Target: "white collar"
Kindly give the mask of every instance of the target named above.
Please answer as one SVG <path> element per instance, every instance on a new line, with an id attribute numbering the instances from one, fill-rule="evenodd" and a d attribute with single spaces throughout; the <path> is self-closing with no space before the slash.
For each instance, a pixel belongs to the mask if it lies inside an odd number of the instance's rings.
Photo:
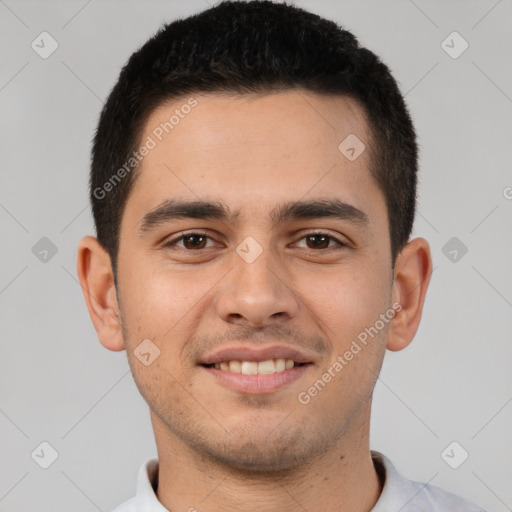
<path id="1" fill-rule="evenodd" d="M 384 485 L 378 501 L 371 512 L 484 512 L 482 509 L 453 494 L 447 492 L 435 486 L 409 480 L 399 474 L 389 459 L 380 452 L 372 451 L 372 458 L 378 472 L 384 479 Z M 155 491 L 158 484 L 158 458 L 150 458 L 143 463 L 139 470 L 135 497 L 116 508 L 113 512 L 170 512 L 158 501 Z"/>

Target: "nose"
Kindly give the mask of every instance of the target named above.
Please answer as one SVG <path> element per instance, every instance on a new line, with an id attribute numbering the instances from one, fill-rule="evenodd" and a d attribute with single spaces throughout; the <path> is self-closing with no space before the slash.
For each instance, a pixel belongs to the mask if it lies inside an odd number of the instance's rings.
<path id="1" fill-rule="evenodd" d="M 224 321 L 246 326 L 261 327 L 277 321 L 284 322 L 296 316 L 299 309 L 299 301 L 292 288 L 291 280 L 285 269 L 279 263 L 279 258 L 272 254 L 270 249 L 266 248 L 255 261 L 249 262 L 240 257 L 237 253 L 233 254 L 234 262 L 233 271 L 228 273 L 227 279 L 222 281 L 222 287 L 218 290 L 215 300 L 217 313 Z"/>

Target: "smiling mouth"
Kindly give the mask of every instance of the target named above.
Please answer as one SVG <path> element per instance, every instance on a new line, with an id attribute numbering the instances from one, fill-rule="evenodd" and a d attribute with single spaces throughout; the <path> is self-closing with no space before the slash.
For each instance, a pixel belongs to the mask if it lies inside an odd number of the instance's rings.
<path id="1" fill-rule="evenodd" d="M 312 363 L 300 363 L 296 362 L 291 359 L 269 359 L 269 360 L 257 362 L 255 361 L 242 361 L 238 360 L 224 361 L 219 363 L 203 364 L 202 366 L 206 368 L 211 368 L 225 372 L 249 375 L 268 375 L 276 373 L 280 373 L 293 368 L 310 364 Z"/>

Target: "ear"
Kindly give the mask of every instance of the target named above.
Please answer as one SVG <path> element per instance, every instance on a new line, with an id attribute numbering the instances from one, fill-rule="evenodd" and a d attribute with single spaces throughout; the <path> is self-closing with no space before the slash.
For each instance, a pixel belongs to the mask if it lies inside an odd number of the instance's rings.
<path id="1" fill-rule="evenodd" d="M 432 271 L 432 261 L 428 242 L 422 238 L 417 238 L 408 242 L 397 257 L 395 264 L 392 296 L 393 304 L 397 305 L 395 309 L 396 313 L 390 324 L 387 347 L 390 351 L 400 351 L 409 345 L 416 333 L 420 322 L 426 294 Z"/>
<path id="2" fill-rule="evenodd" d="M 100 244 L 97 239 L 91 236 L 86 236 L 79 242 L 77 260 L 77 272 L 89 313 L 99 339 L 103 346 L 112 351 L 119 351 L 125 349 L 120 319 L 120 313 L 115 289 L 113 272 L 110 257 L 106 250 Z"/>

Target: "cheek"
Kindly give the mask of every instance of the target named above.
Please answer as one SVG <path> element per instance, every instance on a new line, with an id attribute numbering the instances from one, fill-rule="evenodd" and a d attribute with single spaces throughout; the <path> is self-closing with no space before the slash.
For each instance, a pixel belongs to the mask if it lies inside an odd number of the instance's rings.
<path id="1" fill-rule="evenodd" d="M 219 279 L 218 271 L 202 272 L 195 270 L 181 271 L 171 266 L 158 264 L 145 268 L 140 263 L 124 276 L 121 300 L 126 344 L 132 354 L 141 341 L 148 338 L 155 343 L 161 352 L 157 361 L 176 376 L 181 375 L 189 371 L 188 363 L 185 359 L 183 352 L 189 341 L 196 331 L 201 320 L 206 315 L 212 290 Z"/>
<path id="2" fill-rule="evenodd" d="M 332 341 L 333 349 L 340 350 L 363 330 L 376 322 L 381 313 L 385 313 L 389 305 L 390 286 L 387 282 L 387 275 L 377 265 L 341 265 L 325 275 L 315 274 L 314 280 L 303 275 L 297 285 L 297 290 L 307 308 L 314 314 L 325 333 Z"/>
<path id="3" fill-rule="evenodd" d="M 325 336 L 329 338 L 332 351 L 329 360 L 325 361 L 320 371 L 298 397 L 299 402 L 310 407 L 311 417 L 317 415 L 334 428 L 347 421 L 370 399 L 384 356 L 388 324 L 384 324 L 383 328 L 375 330 L 375 324 L 380 321 L 380 315 L 385 314 L 389 306 L 387 298 L 390 293 L 385 274 L 376 267 L 362 269 L 351 266 L 334 273 L 328 278 L 317 281 L 318 285 L 307 297 L 307 307 L 314 315 L 319 327 L 323 329 Z"/>
<path id="4" fill-rule="evenodd" d="M 194 278 L 192 274 L 186 276 L 169 268 L 161 268 L 160 264 L 151 268 L 144 268 L 143 264 L 133 265 L 130 271 L 120 277 L 120 292 L 127 353 L 134 379 L 142 395 L 157 411 L 160 397 L 179 403 L 179 396 L 183 389 L 177 382 L 185 382 L 185 375 L 189 368 L 185 367 L 180 355 L 184 346 L 197 325 L 197 312 L 201 305 L 201 299 L 212 285 Z M 150 355 L 152 361 L 147 367 L 137 358 L 137 348 L 142 341 L 148 339 L 154 343 L 160 352 L 153 360 L 154 354 Z"/>

